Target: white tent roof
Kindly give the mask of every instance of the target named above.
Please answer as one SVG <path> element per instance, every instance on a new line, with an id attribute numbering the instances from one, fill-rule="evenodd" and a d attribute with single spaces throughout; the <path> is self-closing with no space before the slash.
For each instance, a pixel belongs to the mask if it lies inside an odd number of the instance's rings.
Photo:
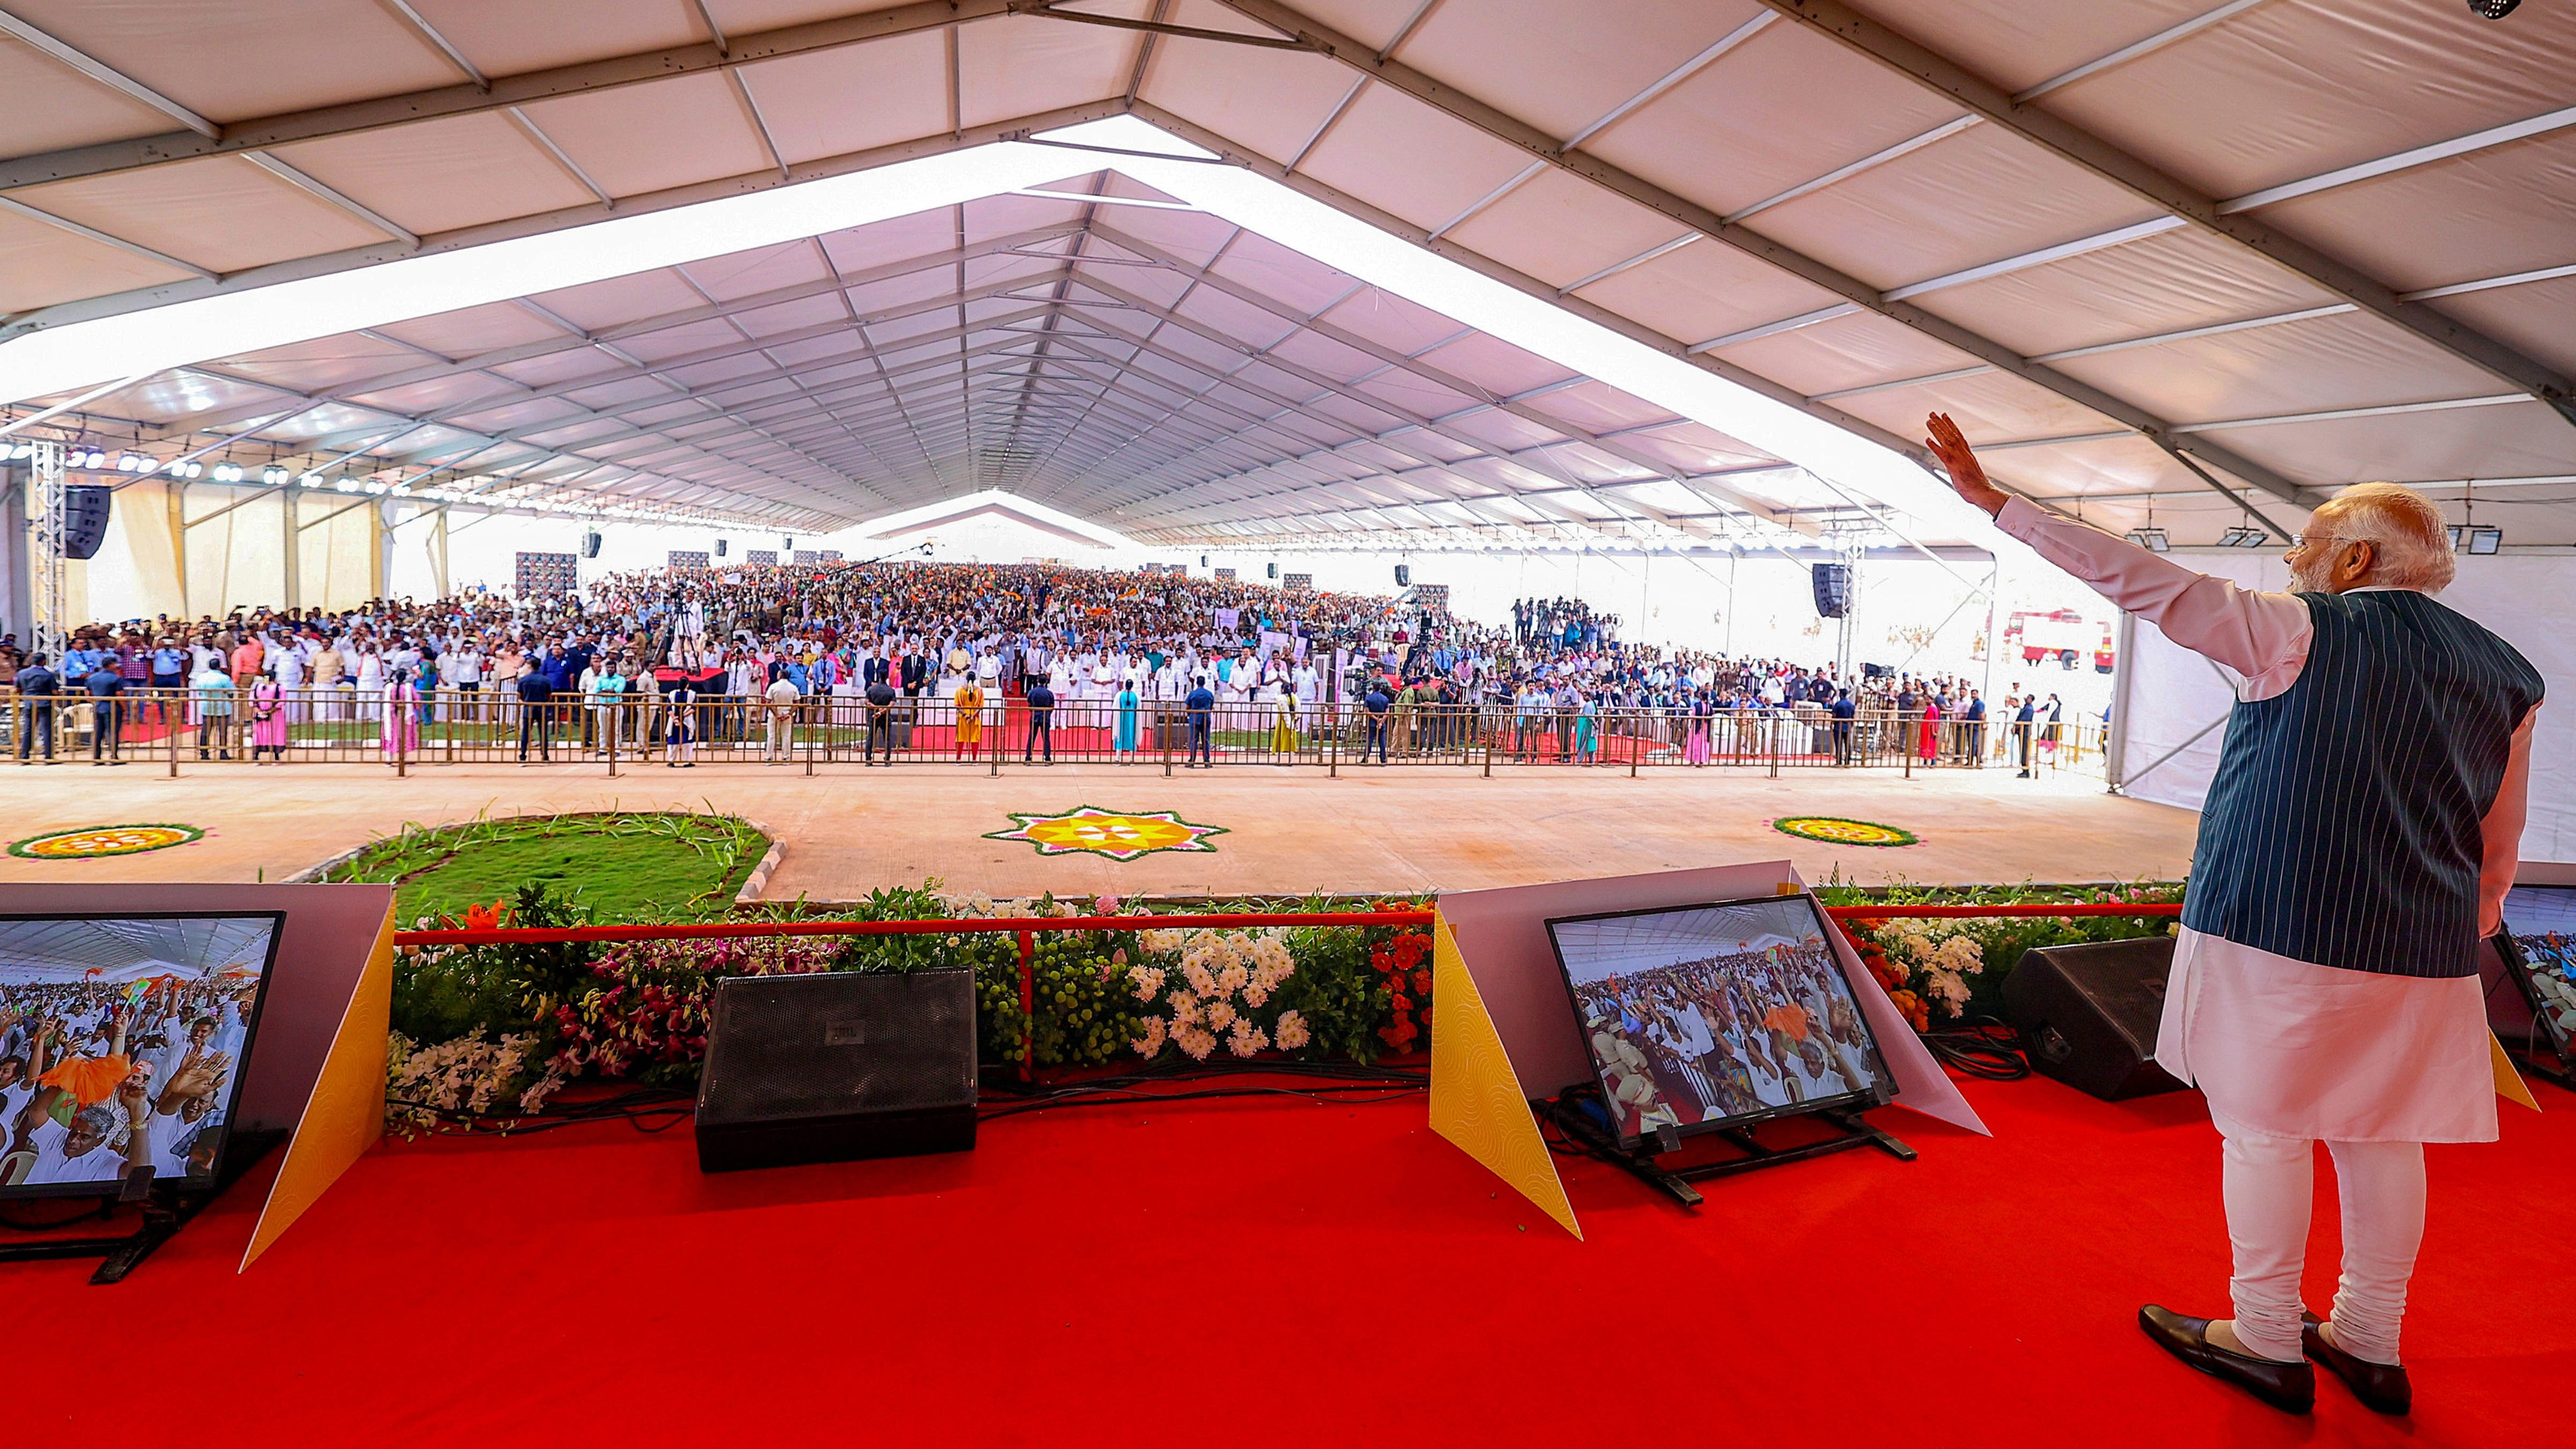
<path id="1" fill-rule="evenodd" d="M 177 975 L 193 979 L 239 967 L 255 973 L 265 966 L 276 921 L 270 917 L 211 918 L 0 920 L 0 979 L 54 983 L 98 979 L 118 983 L 159 975 Z"/>
<path id="2" fill-rule="evenodd" d="M 2382 476 L 2462 493 L 2516 542 L 2576 540 L 2576 227 L 2576 11 L 2537 4 L 2496 25 L 2424 0 L 1951 0 L 1635 0 L 1615 7 L 1493 0 L 976 0 L 868 7 L 841 0 L 575 0 L 506 8 L 454 0 L 90 4 L 5 0 L 0 165 L 0 332 L 25 331 L 828 176 L 1127 113 L 1476 268 L 1876 441 L 1907 448 L 1927 409 L 1955 412 L 2008 484 L 2090 516 L 2208 536 L 2253 508 L 2284 529 L 2335 486 Z M 1439 346 L 1419 311 L 1380 296 L 1364 329 L 1294 255 L 1194 214 L 1099 201 L 1147 189 L 1097 171 L 1053 186 L 1087 199 L 991 198 L 811 244 L 596 284 L 573 307 L 501 305 L 155 377 L 63 416 L 136 422 L 149 452 L 192 446 L 175 430 L 300 393 L 337 402 L 295 423 L 401 478 L 426 449 L 525 431 L 565 459 L 535 473 L 807 528 L 1004 485 L 1150 541 L 1398 527 L 1561 530 L 1666 514 L 1683 530 L 1843 503 L 1699 481 L 1774 458 L 1484 336 Z M 866 351 L 945 348 L 955 417 L 904 417 L 932 384 L 860 384 Z M 769 376 L 691 407 L 665 406 L 655 369 L 706 386 Z M 762 409 L 829 433 L 760 444 Z M 653 323 L 627 363 L 594 339 Z M 1221 386 L 1209 372 L 1275 342 L 1285 346 Z M 755 318 L 738 303 L 806 289 Z M 520 347 L 545 356 L 460 367 Z M 799 396 L 844 380 L 851 400 Z"/>

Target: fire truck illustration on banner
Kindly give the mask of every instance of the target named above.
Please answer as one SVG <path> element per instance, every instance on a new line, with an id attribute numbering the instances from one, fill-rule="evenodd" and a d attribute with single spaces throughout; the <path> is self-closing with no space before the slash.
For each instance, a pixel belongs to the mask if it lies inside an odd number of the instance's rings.
<path id="1" fill-rule="evenodd" d="M 2088 620 L 2077 611 L 2063 609 L 2049 612 L 2017 611 L 2010 615 L 2004 633 L 2004 658 L 2035 665 L 2053 659 L 2065 670 L 2075 670 L 2080 655 L 2090 654 L 2096 673 L 2111 674 L 2115 666 L 2113 626 L 2107 622 Z"/>

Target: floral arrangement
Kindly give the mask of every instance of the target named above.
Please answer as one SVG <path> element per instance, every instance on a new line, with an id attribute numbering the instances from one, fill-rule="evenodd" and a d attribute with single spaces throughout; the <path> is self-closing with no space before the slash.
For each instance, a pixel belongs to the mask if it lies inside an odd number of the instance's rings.
<path id="1" fill-rule="evenodd" d="M 534 1033 L 517 1033 L 486 1041 L 479 1031 L 432 1046 L 422 1046 L 397 1031 L 389 1036 L 387 1064 L 388 1123 L 407 1133 L 435 1128 L 444 1114 L 488 1115 L 496 1102 L 513 1102 L 519 1112 L 534 1115 L 566 1080 L 560 1062 L 548 1062 L 541 1073 L 536 1066 L 545 1054 Z"/>
<path id="2" fill-rule="evenodd" d="M 1168 1014 L 1143 1016 L 1141 1034 L 1129 1043 L 1137 1056 L 1150 1060 L 1159 1054 L 1166 1040 L 1192 1060 L 1206 1061 L 1221 1043 L 1235 1057 L 1249 1058 L 1277 1043 L 1282 1050 L 1295 1050 L 1312 1040 L 1301 1014 L 1292 1009 L 1270 1008 L 1271 998 L 1297 969 L 1281 931 L 1269 930 L 1245 934 L 1211 930 L 1142 932 L 1139 943 L 1148 960 L 1171 959 L 1175 965 L 1130 967 L 1128 975 L 1135 998 L 1148 1009 L 1161 1004 Z M 1180 977 L 1179 989 L 1163 992 L 1174 973 Z"/>
<path id="3" fill-rule="evenodd" d="M 848 937 L 754 937 L 602 944 L 509 944 L 406 951 L 398 961 L 388 1085 L 392 1119 L 405 1130 L 429 1128 L 447 1114 L 534 1113 L 564 1084 L 579 1077 L 621 1078 L 677 1087 L 694 1082 L 703 1060 L 713 984 L 722 977 L 837 971 L 971 970 L 976 984 L 979 1056 L 987 1064 L 1047 1068 L 1137 1066 L 1175 1056 L 1194 1062 L 1276 1056 L 1366 1062 L 1423 1048 L 1431 1019 L 1431 936 L 1417 927 L 1298 926 L 1252 930 L 1164 929 L 1144 905 L 1105 895 L 1091 900 L 947 895 L 933 882 L 878 891 L 846 912 L 852 919 L 941 921 L 1088 916 L 1133 919 L 1133 928 L 1035 932 L 1030 1001 L 1023 1005 L 1019 946 L 1012 932 L 940 931 Z M 1857 950 L 1914 1029 L 1995 1010 L 1994 989 L 2029 947 L 2167 932 L 2162 917 L 1868 918 L 1848 923 Z M 1996 904 L 2041 900 L 2138 904 L 2179 899 L 2179 883 L 2102 888 L 1857 888 L 1834 880 L 1819 890 L 1829 905 Z M 434 923 L 471 927 L 584 925 L 589 913 L 540 886 Z M 1290 911 L 1347 908 L 1347 901 L 1229 902 L 1221 910 Z"/>
<path id="4" fill-rule="evenodd" d="M 1845 923 L 1856 949 L 1918 1032 L 1931 1029 L 1936 1004 L 1946 1019 L 2002 1014 L 2001 982 L 2031 948 L 2166 934 L 2175 929 L 2169 916 L 2053 916 L 1873 919 L 1861 914 Z M 1864 889 L 1836 879 L 1818 887 L 1818 895 L 1830 906 L 1913 905 L 1986 905 L 2046 903 L 2105 905 L 2168 904 L 2182 899 L 2180 882 L 2140 882 L 2118 886 L 2064 887 L 2029 884 L 2007 887 L 1922 887 L 1902 884 Z"/>
<path id="5" fill-rule="evenodd" d="M 553 1031 L 550 1070 L 565 1076 L 633 1077 L 656 1085 L 694 1081 L 704 1056 L 713 982 L 724 977 L 815 973 L 831 969 L 835 942 L 827 938 L 762 937 L 616 943 L 602 947 L 589 968 L 590 981 L 554 1005 L 545 1023 Z"/>
<path id="6" fill-rule="evenodd" d="M 1892 1002 L 1918 1033 L 1930 1029 L 1932 1004 L 1939 1003 L 1952 1020 L 1961 1016 L 1972 994 L 1968 979 L 1984 972 L 1983 950 L 1969 921 L 1904 919 L 1882 923 L 1854 922 L 1854 941 L 1864 962 L 1888 992 Z"/>
<path id="7" fill-rule="evenodd" d="M 1432 978 L 1424 959 L 1430 948 L 1430 937 L 1421 931 L 1409 931 L 1371 947 L 1370 967 L 1385 978 L 1384 987 L 1392 1020 L 1377 1033 L 1396 1052 L 1408 1051 L 1428 1023 Z"/>

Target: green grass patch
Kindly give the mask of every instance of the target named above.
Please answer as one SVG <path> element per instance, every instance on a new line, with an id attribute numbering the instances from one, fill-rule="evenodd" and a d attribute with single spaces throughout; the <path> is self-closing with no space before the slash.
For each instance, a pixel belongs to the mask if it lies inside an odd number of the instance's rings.
<path id="1" fill-rule="evenodd" d="M 769 839 L 745 822 L 728 816 L 682 812 L 640 812 L 512 818 L 441 827 L 411 827 L 376 842 L 326 877 L 335 882 L 396 883 L 398 920 L 407 923 L 424 916 L 462 916 L 468 907 L 513 898 L 524 885 L 543 883 L 600 922 L 682 919 L 722 914 L 769 847 Z"/>

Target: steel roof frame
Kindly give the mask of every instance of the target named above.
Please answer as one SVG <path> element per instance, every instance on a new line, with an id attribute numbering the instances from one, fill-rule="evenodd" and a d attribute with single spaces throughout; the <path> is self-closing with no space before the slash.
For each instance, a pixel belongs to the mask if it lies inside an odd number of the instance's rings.
<path id="1" fill-rule="evenodd" d="M 2286 500 L 2308 501 L 2304 487 L 2268 468 L 2203 439 L 2185 439 L 2153 413 L 2025 357 L 2000 342 L 1898 299 L 1831 265 L 1763 235 L 1594 156 L 1573 149 L 1497 107 L 1391 59 L 1379 58 L 1370 48 L 1276 0 L 1216 0 L 1220 4 L 1285 34 L 1304 38 L 1342 64 L 1504 144 L 1840 296 L 1847 301 L 2019 377 L 2141 433 L 2178 459 L 2185 450 Z M 1920 457 L 1923 449 L 1910 443 L 1905 450 Z"/>
<path id="2" fill-rule="evenodd" d="M 2283 233 L 2242 216 L 2263 203 L 2450 155 L 2534 132 L 2536 124 L 2576 125 L 2575 108 L 2232 199 L 2207 196 L 2158 168 L 1991 81 L 1833 0 L 1760 0 L 1766 7 L 1930 92 L 1943 96 L 2092 175 L 2160 208 L 2166 216 L 2285 268 L 2341 300 L 2404 329 L 2423 341 L 2538 398 L 2576 426 L 2576 387 L 2565 375 L 2434 309 L 2404 300 L 2393 288 Z M 2071 72 L 2039 87 L 2040 93 L 2081 77 Z M 1220 0 L 1238 10 L 1270 0 Z M 2135 57 L 2116 51 L 2103 62 Z"/>

